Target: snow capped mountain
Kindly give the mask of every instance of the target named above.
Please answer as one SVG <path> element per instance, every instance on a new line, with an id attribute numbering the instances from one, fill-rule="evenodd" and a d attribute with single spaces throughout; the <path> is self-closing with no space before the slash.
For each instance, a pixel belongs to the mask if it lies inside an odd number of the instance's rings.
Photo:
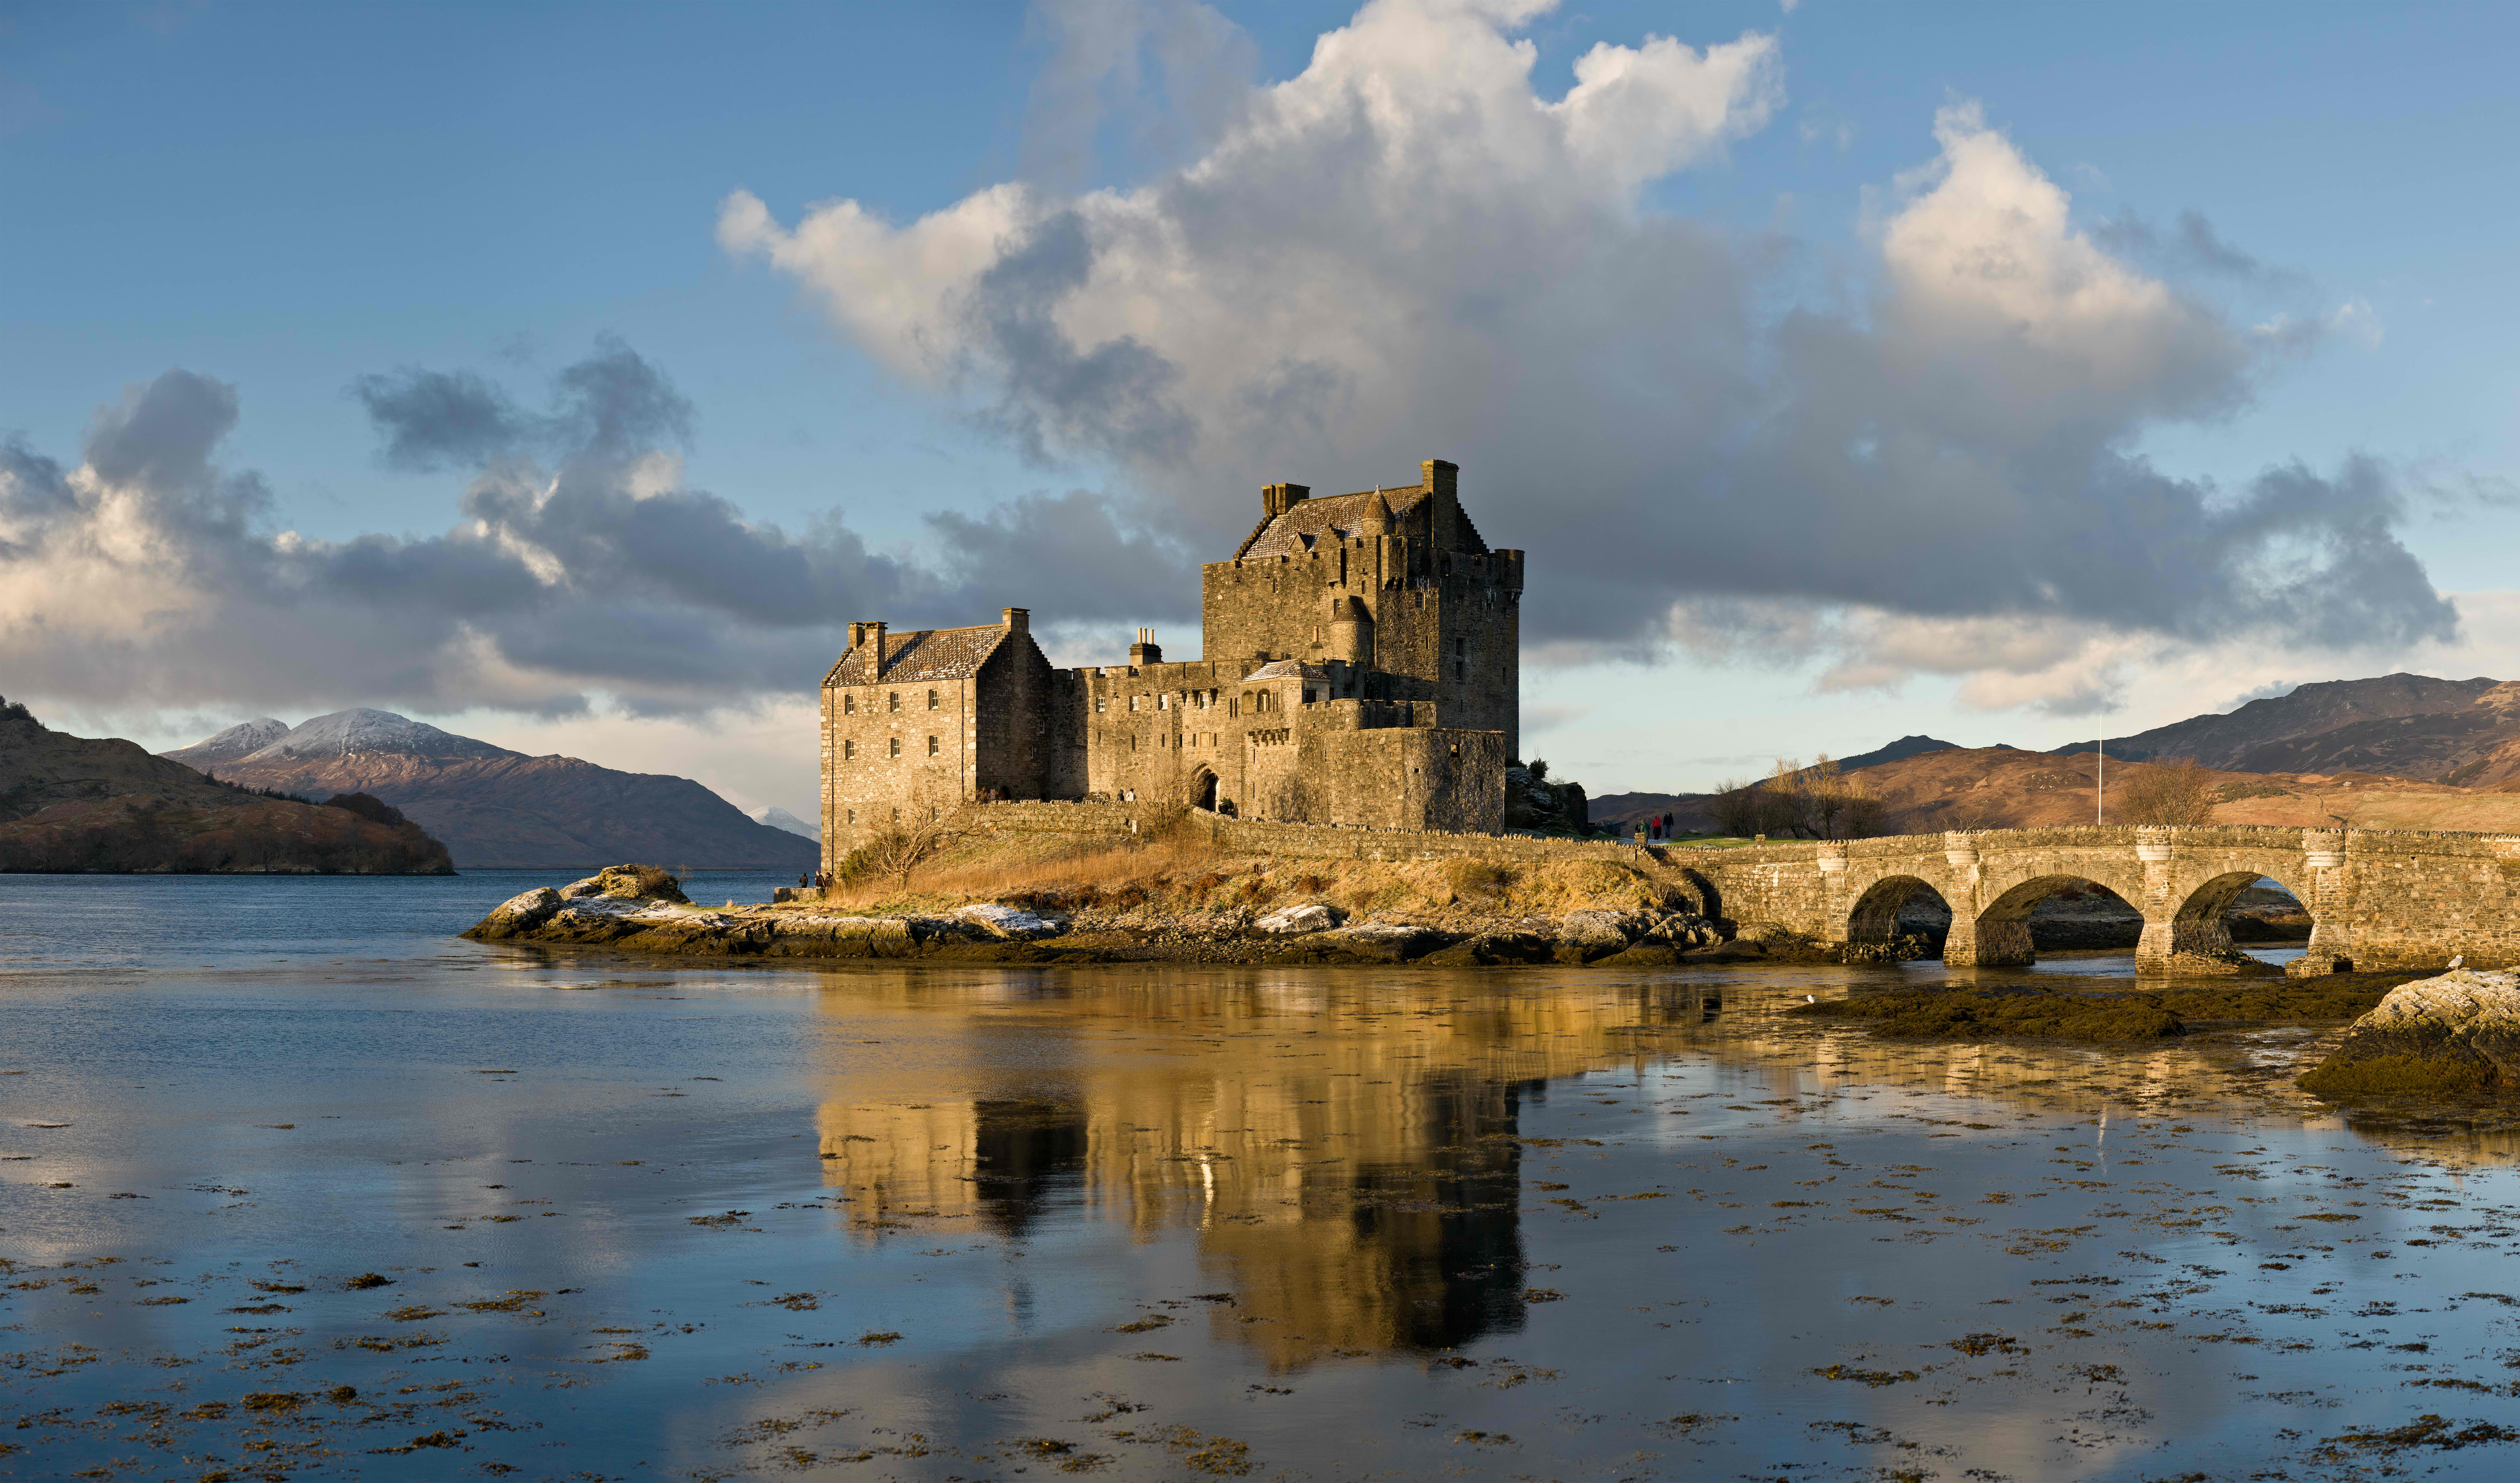
<path id="1" fill-rule="evenodd" d="M 252 720 L 228 728 L 203 741 L 179 750 L 161 754 L 167 758 L 198 769 L 205 769 L 213 764 L 246 756 L 278 740 L 290 731 L 288 724 L 275 718 L 264 717 Z"/>
<path id="2" fill-rule="evenodd" d="M 820 857 L 811 827 L 784 814 L 765 825 L 696 781 L 664 775 L 620 772 L 564 755 L 530 756 L 374 708 L 356 708 L 314 718 L 292 729 L 271 719 L 249 723 L 163 756 L 241 786 L 310 796 L 362 791 L 400 810 L 446 845 L 458 868 L 587 868 L 633 860 L 708 869 L 773 869 L 785 874 L 813 867 Z"/>
<path id="3" fill-rule="evenodd" d="M 813 824 L 796 816 L 785 809 L 774 805 L 751 810 L 749 815 L 755 822 L 811 839 L 820 840 L 820 830 Z"/>
<path id="4" fill-rule="evenodd" d="M 436 759 L 509 757 L 522 755 L 485 742 L 462 737 L 391 712 L 360 707 L 315 717 L 272 740 L 249 755 L 252 761 L 266 763 L 368 753 L 392 753 Z"/>

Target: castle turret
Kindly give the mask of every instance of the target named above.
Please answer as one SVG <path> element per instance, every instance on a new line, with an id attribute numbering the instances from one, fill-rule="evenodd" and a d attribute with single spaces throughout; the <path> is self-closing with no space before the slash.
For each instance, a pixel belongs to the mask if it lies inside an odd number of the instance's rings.
<path id="1" fill-rule="evenodd" d="M 1328 658 L 1362 667 L 1371 666 L 1373 653 L 1373 619 L 1361 599 L 1351 595 L 1330 599 Z"/>

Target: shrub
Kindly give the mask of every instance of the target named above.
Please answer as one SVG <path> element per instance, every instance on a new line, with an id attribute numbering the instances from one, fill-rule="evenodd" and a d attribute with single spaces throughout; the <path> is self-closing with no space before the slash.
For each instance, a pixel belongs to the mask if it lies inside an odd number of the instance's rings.
<path id="1" fill-rule="evenodd" d="M 2148 826 L 2202 826 L 2212 822 L 2213 807 L 2221 798 L 2212 774 L 2191 758 L 2169 758 L 2153 764 L 2137 764 L 2134 775 L 2118 786 L 2115 811 L 2120 823 Z"/>
<path id="2" fill-rule="evenodd" d="M 401 827 L 409 821 L 400 811 L 370 794 L 363 791 L 346 793 L 338 793 L 326 800 L 324 806 L 343 809 L 365 819 L 389 827 Z"/>
<path id="3" fill-rule="evenodd" d="M 1494 901 L 1505 895 L 1515 883 L 1515 872 L 1487 862 L 1468 859 L 1457 859 L 1447 863 L 1443 872 L 1446 881 L 1457 898 L 1466 902 L 1482 904 Z"/>

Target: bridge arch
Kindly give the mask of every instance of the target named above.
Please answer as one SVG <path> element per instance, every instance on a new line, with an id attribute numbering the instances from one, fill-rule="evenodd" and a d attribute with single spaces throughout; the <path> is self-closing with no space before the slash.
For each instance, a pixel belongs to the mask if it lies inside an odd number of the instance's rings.
<path id="1" fill-rule="evenodd" d="M 1847 920 L 1845 940 L 1852 944 L 1887 942 L 1898 934 L 1898 915 L 1919 888 L 1932 893 L 1948 912 L 1952 908 L 1949 899 L 1935 882 L 1915 875 L 1892 874 L 1872 881 L 1852 903 Z"/>
<path id="2" fill-rule="evenodd" d="M 2140 913 L 2143 896 L 2138 877 L 2131 900 L 2123 873 L 2103 867 L 2092 873 L 2052 869 L 1988 887 L 1996 893 L 1965 929 L 1956 916 L 1953 941 L 1947 942 L 1946 962 L 1983 966 L 2022 966 L 2037 961 L 2030 923 L 2031 913 L 2045 900 L 2061 893 L 2098 887 Z M 2119 876 L 2118 882 L 2105 877 Z"/>
<path id="3" fill-rule="evenodd" d="M 2227 924 L 2229 912 L 2239 895 L 2262 878 L 2274 880 L 2301 905 L 2304 914 L 2312 917 L 2315 930 L 2318 922 L 2313 894 L 2283 877 L 2283 869 L 2268 870 L 2254 864 L 2243 869 L 2225 871 L 2194 883 L 2179 901 L 2170 922 L 2168 952 L 2172 955 L 2189 955 L 2209 959 L 2227 959 L 2235 949 Z"/>

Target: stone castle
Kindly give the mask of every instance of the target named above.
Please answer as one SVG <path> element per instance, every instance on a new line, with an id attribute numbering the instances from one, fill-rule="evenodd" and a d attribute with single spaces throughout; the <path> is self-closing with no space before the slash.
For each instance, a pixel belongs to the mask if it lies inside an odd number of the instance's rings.
<path id="1" fill-rule="evenodd" d="M 1125 664 L 1054 668 L 1029 634 L 1027 608 L 1007 607 L 996 625 L 892 633 L 882 621 L 851 623 L 848 646 L 822 688 L 822 827 L 827 869 L 882 830 L 946 816 L 967 804 L 1003 800 L 1174 801 L 1244 818 L 1403 830 L 1494 832 L 1502 826 L 1505 769 L 1518 746 L 1518 611 L 1524 553 L 1488 547 L 1459 502 L 1457 466 L 1429 459 L 1417 485 L 1315 499 L 1303 484 L 1267 485 L 1261 519 L 1231 559 L 1202 566 L 1202 659 L 1165 662 L 1151 630 L 1140 629 Z"/>

